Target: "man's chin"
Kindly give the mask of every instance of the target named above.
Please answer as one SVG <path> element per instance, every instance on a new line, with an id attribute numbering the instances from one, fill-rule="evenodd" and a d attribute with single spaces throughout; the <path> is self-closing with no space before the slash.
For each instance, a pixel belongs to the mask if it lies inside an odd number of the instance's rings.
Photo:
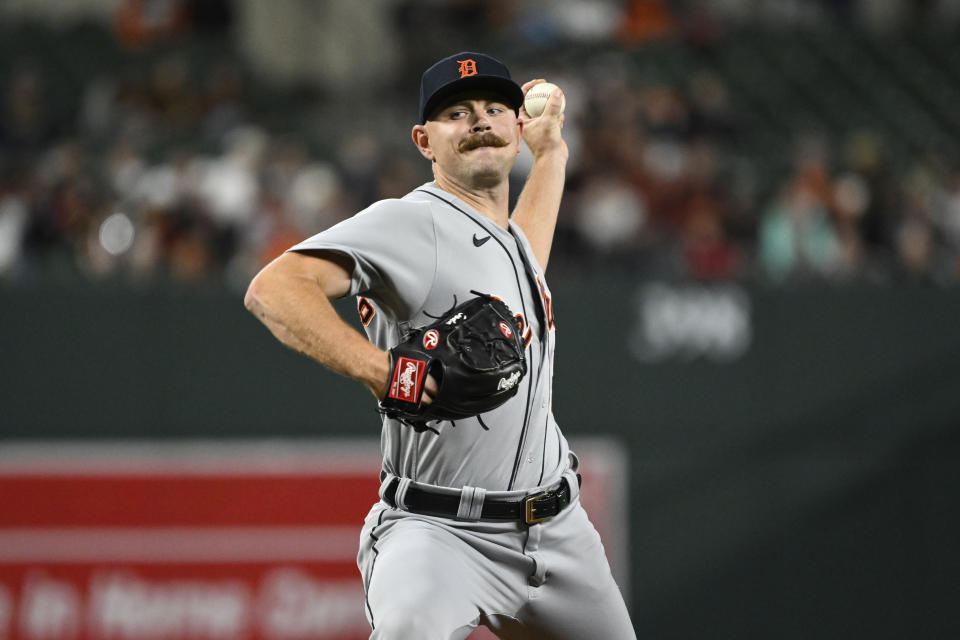
<path id="1" fill-rule="evenodd" d="M 473 183 L 478 186 L 488 187 L 497 185 L 506 180 L 509 175 L 510 167 L 506 167 L 501 163 L 483 163 L 473 167 L 470 173 Z"/>

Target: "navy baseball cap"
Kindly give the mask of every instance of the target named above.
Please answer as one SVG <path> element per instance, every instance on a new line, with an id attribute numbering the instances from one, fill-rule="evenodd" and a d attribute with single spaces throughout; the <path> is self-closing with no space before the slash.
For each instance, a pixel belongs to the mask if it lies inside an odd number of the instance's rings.
<path id="1" fill-rule="evenodd" d="M 424 72 L 421 80 L 420 93 L 420 123 L 424 124 L 431 113 L 445 101 L 456 94 L 471 90 L 489 91 L 502 96 L 507 104 L 518 112 L 524 97 L 520 86 L 512 80 L 507 67 L 499 60 L 481 53 L 463 52 L 440 60 Z"/>

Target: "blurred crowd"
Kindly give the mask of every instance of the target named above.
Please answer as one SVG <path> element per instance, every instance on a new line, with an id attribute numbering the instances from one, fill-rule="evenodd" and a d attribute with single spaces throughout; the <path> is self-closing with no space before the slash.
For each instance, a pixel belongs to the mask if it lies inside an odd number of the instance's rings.
<path id="1" fill-rule="evenodd" d="M 105 37 L 114 42 L 124 63 L 83 76 L 69 110 L 50 101 L 60 71 L 27 52 L 7 51 L 0 91 L 0 280 L 23 281 L 53 277 L 113 278 L 142 281 L 164 278 L 242 287 L 261 266 L 297 241 L 326 228 L 380 198 L 397 197 L 430 178 L 429 168 L 408 141 L 421 59 L 411 55 L 408 82 L 385 88 L 374 115 L 362 116 L 362 105 L 327 106 L 343 98 L 300 87 L 283 90 L 264 84 L 230 51 L 200 66 L 180 45 L 191 39 L 218 38 L 229 44 L 230 12 L 228 2 L 204 25 L 177 11 L 151 23 L 135 10 L 140 3 L 126 3 Z M 949 285 L 960 280 L 960 167 L 950 155 L 934 152 L 893 159 L 881 131 L 857 130 L 836 136 L 802 130 L 783 142 L 784 171 L 764 171 L 770 161 L 746 148 L 743 112 L 723 74 L 706 63 L 679 84 L 639 73 L 634 63 L 652 42 L 669 38 L 705 58 L 737 26 L 731 8 L 751 3 L 687 2 L 684 12 L 665 2 L 642 0 L 622 3 L 560 2 L 533 17 L 512 13 L 509 26 L 485 2 L 446 3 L 397 2 L 394 11 L 398 28 L 416 23 L 427 8 L 450 29 L 469 36 L 479 23 L 502 39 L 509 29 L 553 53 L 548 62 L 506 59 L 520 79 L 546 75 L 565 89 L 571 162 L 551 269 L 559 279 L 600 270 L 635 278 L 760 281 L 769 283 L 930 281 Z M 516 196 L 531 159 L 523 154 L 513 177 Z M 850 21 L 854 2 L 823 2 Z"/>

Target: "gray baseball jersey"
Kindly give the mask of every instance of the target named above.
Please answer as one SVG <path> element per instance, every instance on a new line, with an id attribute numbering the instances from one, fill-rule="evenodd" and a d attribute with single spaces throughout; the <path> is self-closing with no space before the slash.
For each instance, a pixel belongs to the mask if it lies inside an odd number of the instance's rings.
<path id="1" fill-rule="evenodd" d="M 635 638 L 627 610 L 607 564 L 600 538 L 580 505 L 577 464 L 550 411 L 555 331 L 551 295 L 523 232 L 512 223 L 503 229 L 462 201 L 431 183 L 420 187 L 401 199 L 383 201 L 290 249 L 336 251 L 350 256 L 355 264 L 349 293 L 358 297 L 358 310 L 370 341 L 385 350 L 396 345 L 407 330 L 428 324 L 476 291 L 497 296 L 520 318 L 529 368 L 517 395 L 496 409 L 472 419 L 432 422 L 422 431 L 385 417 L 382 434 L 383 468 L 381 494 L 394 477 L 402 478 L 395 497 L 399 506 L 409 481 L 462 489 L 477 514 L 476 491 L 513 492 L 516 499 L 565 478 L 572 500 L 563 512 L 532 527 L 520 522 L 478 522 L 472 517 L 447 518 L 416 514 L 378 501 L 365 519 L 358 555 L 372 640 L 461 640 L 482 623 L 506 639 Z"/>
<path id="2" fill-rule="evenodd" d="M 472 290 L 500 297 L 520 320 L 527 351 L 528 370 L 517 395 L 498 408 L 475 418 L 427 423 L 430 430 L 418 432 L 394 419 L 384 418 L 382 436 L 383 468 L 387 473 L 425 483 L 450 487 L 473 486 L 493 491 L 533 488 L 556 482 L 568 466 L 568 446 L 551 412 L 555 328 L 551 295 L 542 272 L 522 231 L 511 222 L 507 231 L 450 193 L 428 182 L 401 199 L 384 200 L 293 247 L 291 251 L 322 250 L 344 253 L 355 261 L 349 294 L 358 297 L 358 310 L 369 339 L 382 350 L 395 346 L 408 329 L 424 326 L 457 304 L 473 297 Z"/>

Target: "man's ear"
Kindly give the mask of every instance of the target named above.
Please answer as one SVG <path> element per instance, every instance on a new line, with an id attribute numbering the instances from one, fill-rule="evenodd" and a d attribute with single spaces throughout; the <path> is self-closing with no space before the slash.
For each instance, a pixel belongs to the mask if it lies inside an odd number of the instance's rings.
<path id="1" fill-rule="evenodd" d="M 417 123 L 412 130 L 412 138 L 414 143 L 420 152 L 424 157 L 432 162 L 436 159 L 429 145 L 429 138 L 427 130 L 425 126 Z"/>
<path id="2" fill-rule="evenodd" d="M 523 141 L 522 134 L 524 125 L 524 121 L 520 118 L 517 118 L 518 132 L 518 137 L 521 142 Z M 517 154 L 519 155 L 522 144 L 518 144 L 517 149 Z"/>

